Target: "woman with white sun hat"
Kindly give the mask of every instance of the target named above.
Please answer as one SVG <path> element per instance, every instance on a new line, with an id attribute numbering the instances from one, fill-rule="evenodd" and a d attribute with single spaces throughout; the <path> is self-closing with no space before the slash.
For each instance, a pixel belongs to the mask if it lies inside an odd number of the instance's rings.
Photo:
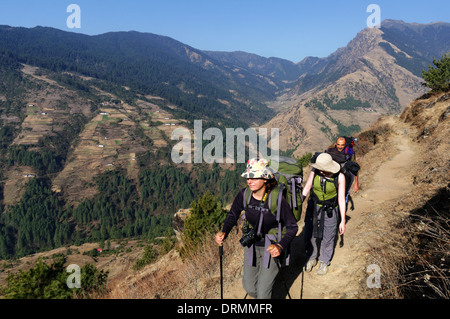
<path id="1" fill-rule="evenodd" d="M 306 264 L 305 270 L 310 272 L 319 260 L 318 274 L 322 276 L 326 274 L 335 250 L 337 235 L 336 237 L 337 230 L 341 236 L 345 231 L 345 178 L 344 174 L 340 173 L 340 165 L 332 159 L 331 154 L 323 153 L 316 158 L 315 163 L 310 164 L 313 168 L 302 192 L 304 198 L 310 193 L 307 210 L 305 216 L 305 244 L 309 258 Z M 307 250 L 311 247 L 310 251 Z"/>

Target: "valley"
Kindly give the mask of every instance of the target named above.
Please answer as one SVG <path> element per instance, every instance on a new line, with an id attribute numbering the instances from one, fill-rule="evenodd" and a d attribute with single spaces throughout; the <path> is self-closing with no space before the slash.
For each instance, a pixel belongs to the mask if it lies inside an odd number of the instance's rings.
<path id="1" fill-rule="evenodd" d="M 448 130 L 448 99 L 445 94 L 430 97 L 421 73 L 432 61 L 450 51 L 450 23 L 438 23 L 419 25 L 386 19 L 381 27 L 361 30 L 347 46 L 324 58 L 308 57 L 298 63 L 276 58 L 263 58 L 251 53 L 202 51 L 170 38 L 149 33 L 115 32 L 94 36 L 75 34 L 45 27 L 27 28 L 0 26 L 0 235 L 1 282 L 10 270 L 28 269 L 41 257 L 48 261 L 62 255 L 74 263 L 93 263 L 101 269 L 110 271 L 109 298 L 216 298 L 217 275 L 214 269 L 214 251 L 184 264 L 178 257 L 179 243 L 174 244 L 154 262 L 138 271 L 132 268 L 149 247 L 162 249 L 164 239 L 174 239 L 173 216 L 182 209 L 187 209 L 206 192 L 212 193 L 225 205 L 230 203 L 243 182 L 239 176 L 244 163 L 173 163 L 170 152 L 177 142 L 170 139 L 175 128 L 184 128 L 193 134 L 196 121 L 202 121 L 203 129 L 213 128 L 223 132 L 227 129 L 267 128 L 280 130 L 280 152 L 296 158 L 325 149 L 340 135 L 358 136 L 365 153 L 361 158 L 363 184 L 355 199 L 357 209 L 349 213 L 348 244 L 337 253 L 335 278 L 348 277 L 348 287 L 333 279 L 329 285 L 306 275 L 305 298 L 328 298 L 399 297 L 360 289 L 365 277 L 364 270 L 368 260 L 374 260 L 372 239 L 376 242 L 391 222 L 403 222 L 410 212 L 431 198 L 436 191 L 444 189 L 448 161 L 440 164 L 425 157 L 427 146 L 436 149 L 436 159 L 449 153 L 444 137 Z M 230 298 L 241 298 L 239 263 L 232 263 L 226 270 L 229 275 L 227 287 Z M 298 269 L 286 274 L 292 287 L 300 287 Z M 226 257 L 240 261 L 239 247 Z M 107 243 L 114 248 L 102 254 L 95 253 Z M 366 233 L 358 226 L 375 223 Z M 389 255 L 388 241 L 379 243 Z M 153 285 L 160 286 L 161 291 L 148 290 Z M 383 188 L 383 181 L 390 179 L 389 188 Z M 180 284 L 188 287 L 181 291 L 175 291 Z M 420 165 L 430 171 L 421 175 Z M 202 140 L 203 148 L 210 141 Z M 351 264 L 343 255 L 350 255 Z"/>

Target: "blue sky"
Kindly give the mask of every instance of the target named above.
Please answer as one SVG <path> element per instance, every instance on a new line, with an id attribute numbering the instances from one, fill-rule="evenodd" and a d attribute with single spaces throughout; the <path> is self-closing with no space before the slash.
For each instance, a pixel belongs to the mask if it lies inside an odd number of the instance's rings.
<path id="1" fill-rule="evenodd" d="M 229 51 L 244 51 L 267 57 L 278 57 L 298 62 L 307 56 L 326 57 L 340 47 L 345 46 L 356 34 L 367 26 L 367 19 L 372 13 L 366 11 L 369 4 L 377 4 L 380 9 L 381 20 L 390 19 L 402 20 L 406 22 L 428 23 L 437 21 L 450 22 L 450 1 L 446 0 L 407 1 L 403 0 L 328 0 L 307 1 L 301 0 L 134 0 L 0 0 L 0 25 L 29 27 L 48 26 L 67 31 L 93 35 L 114 31 L 133 31 L 149 32 L 170 37 L 201 50 Z M 65 21 L 71 14 L 66 8 L 71 4 L 77 4 L 81 10 L 81 28 L 69 29 Z"/>

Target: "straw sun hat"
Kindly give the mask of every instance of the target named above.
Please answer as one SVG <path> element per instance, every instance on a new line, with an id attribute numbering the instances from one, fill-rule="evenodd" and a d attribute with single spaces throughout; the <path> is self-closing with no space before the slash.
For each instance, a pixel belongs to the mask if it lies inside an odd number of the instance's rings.
<path id="1" fill-rule="evenodd" d="M 315 163 L 310 165 L 314 168 L 322 171 L 334 173 L 332 174 L 339 172 L 340 168 L 341 168 L 339 164 L 332 159 L 331 155 L 326 153 L 321 153 L 317 158 Z"/>

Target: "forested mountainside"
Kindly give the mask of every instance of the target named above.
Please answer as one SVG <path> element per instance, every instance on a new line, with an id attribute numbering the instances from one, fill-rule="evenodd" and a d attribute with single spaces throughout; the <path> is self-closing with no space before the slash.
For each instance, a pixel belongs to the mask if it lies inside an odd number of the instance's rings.
<path id="1" fill-rule="evenodd" d="M 208 164 L 176 165 L 169 159 L 175 142 L 170 139 L 173 128 L 184 127 L 192 130 L 194 120 L 204 120 L 203 127 L 233 128 L 264 127 L 281 129 L 281 149 L 299 158 L 305 152 L 319 150 L 338 134 L 356 132 L 385 112 L 399 112 L 403 105 L 398 102 L 419 94 L 421 86 L 417 71 L 406 69 L 406 65 L 424 65 L 432 55 L 448 51 L 448 24 L 414 25 L 393 21 L 383 24 L 382 29 L 364 30 L 345 48 L 340 49 L 327 58 L 308 58 L 296 64 L 279 58 L 264 58 L 241 52 L 204 52 L 167 37 L 147 33 L 129 32 L 115 32 L 94 36 L 72 33 L 44 27 L 26 28 L 0 26 L 0 144 L 1 209 L 0 224 L 0 258 L 15 257 L 67 244 L 127 237 L 155 237 L 171 230 L 171 215 L 180 208 L 185 208 L 206 191 L 216 194 L 224 203 L 229 202 L 242 181 L 238 176 L 243 164 L 229 165 Z M 306 82 L 317 85 L 306 87 Z M 431 42 L 422 45 L 425 38 Z"/>
<path id="2" fill-rule="evenodd" d="M 72 33 L 50 28 L 38 27 L 30 29 L 1 26 L 0 31 L 0 51 L 20 63 L 36 66 L 55 72 L 75 72 L 92 78 L 91 82 L 101 82 L 105 85 L 125 86 L 139 94 L 161 97 L 176 107 L 175 113 L 180 117 L 187 119 L 210 119 L 215 124 L 219 122 L 233 126 L 246 126 L 268 120 L 274 113 L 263 104 L 267 100 L 272 99 L 279 88 L 267 78 L 257 76 L 243 70 L 235 70 L 227 64 L 219 63 L 202 52 L 170 38 L 147 33 L 129 32 L 116 32 L 93 36 Z M 124 99 L 128 102 L 133 98 L 125 95 Z"/>
<path id="3" fill-rule="evenodd" d="M 0 90 L 1 122 L 0 138 L 2 146 L 0 156 L 1 181 L 0 258 L 17 257 L 70 244 L 132 237 L 153 238 L 172 232 L 172 215 L 177 209 L 187 207 L 207 190 L 217 195 L 226 202 L 239 181 L 234 166 L 222 167 L 216 165 L 198 164 L 188 168 L 175 166 L 170 160 L 170 152 L 174 142 L 169 139 L 171 130 L 182 125 L 189 127 L 188 120 L 178 120 L 169 112 L 168 101 L 159 97 L 152 103 L 145 97 L 111 82 L 102 82 L 70 72 L 58 72 L 21 63 L 10 53 L 3 52 L 0 56 L 2 79 Z"/>

